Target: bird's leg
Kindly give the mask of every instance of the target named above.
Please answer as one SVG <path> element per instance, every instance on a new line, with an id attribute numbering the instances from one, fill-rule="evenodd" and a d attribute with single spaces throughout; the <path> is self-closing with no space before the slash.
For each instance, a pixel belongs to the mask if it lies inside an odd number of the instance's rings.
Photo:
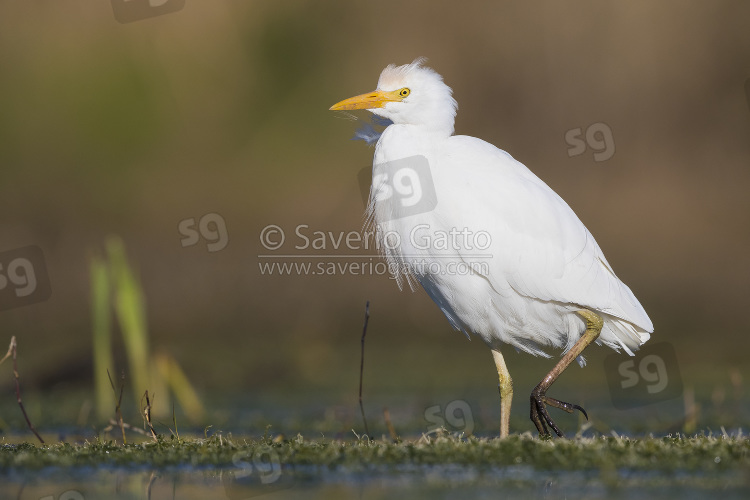
<path id="1" fill-rule="evenodd" d="M 599 337 L 603 324 L 603 319 L 597 314 L 589 310 L 575 311 L 586 321 L 586 329 L 583 335 L 576 343 L 562 358 L 557 364 L 535 388 L 532 392 L 530 398 L 531 408 L 530 417 L 539 431 L 540 436 L 549 436 L 548 424 L 559 437 L 565 437 L 547 412 L 546 405 L 550 405 L 571 413 L 576 409 L 582 412 L 588 418 L 584 409 L 579 406 L 554 399 L 546 396 L 546 391 L 558 377 L 584 350 L 587 346 Z"/>
<path id="2" fill-rule="evenodd" d="M 501 352 L 493 349 L 492 352 L 498 373 L 499 377 L 499 389 L 501 400 L 501 416 L 500 437 L 505 439 L 509 434 L 509 421 L 513 392 L 512 380 Z"/>

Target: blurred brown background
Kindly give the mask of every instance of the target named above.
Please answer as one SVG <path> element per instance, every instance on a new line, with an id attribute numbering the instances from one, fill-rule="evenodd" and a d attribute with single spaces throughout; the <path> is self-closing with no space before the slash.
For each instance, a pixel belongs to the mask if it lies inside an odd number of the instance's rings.
<path id="1" fill-rule="evenodd" d="M 91 354 L 88 263 L 109 234 L 121 235 L 146 291 L 152 350 L 172 353 L 205 397 L 221 394 L 252 406 L 256 398 L 272 394 L 295 412 L 299 394 L 355 410 L 359 344 L 365 300 L 372 301 L 365 385 L 372 398 L 399 394 L 433 403 L 471 393 L 486 407 L 496 404 L 496 375 L 487 347 L 455 332 L 423 292 L 402 292 L 385 276 L 267 276 L 259 271 L 262 228 L 275 223 L 287 233 L 286 253 L 315 253 L 293 249 L 295 226 L 337 233 L 361 229 L 363 208 L 356 175 L 372 161 L 372 148 L 350 139 L 357 124 L 327 109 L 335 101 L 373 89 L 383 66 L 425 56 L 451 87 L 459 104 L 456 133 L 478 136 L 513 154 L 565 198 L 595 236 L 619 276 L 633 289 L 656 325 L 653 338 L 674 344 L 685 384 L 712 398 L 734 370 L 747 380 L 750 213 L 750 111 L 744 84 L 750 76 L 750 4 L 743 2 L 467 2 L 190 1 L 178 12 L 122 25 L 115 20 L 109 1 L 73 0 L 62 2 L 3 2 L 0 6 L 0 252 L 34 244 L 43 249 L 53 290 L 49 301 L 0 312 L 0 343 L 16 335 L 28 391 L 86 387 Z M 178 223 L 215 212 L 225 220 L 229 243 L 222 251 L 208 252 L 205 241 L 183 249 Z M 617 152 L 607 161 L 595 162 L 592 149 L 570 158 L 565 132 L 602 122 L 610 128 Z M 516 378 L 517 418 L 525 418 L 526 394 L 553 363 L 512 352 L 507 361 Z M 610 352 L 597 348 L 586 371 L 574 368 L 560 391 L 577 394 L 577 382 L 607 395 L 602 360 Z"/>

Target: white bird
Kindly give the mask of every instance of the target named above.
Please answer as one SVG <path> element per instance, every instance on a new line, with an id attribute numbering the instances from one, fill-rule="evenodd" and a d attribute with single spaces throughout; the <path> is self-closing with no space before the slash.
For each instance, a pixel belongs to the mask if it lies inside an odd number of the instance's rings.
<path id="1" fill-rule="evenodd" d="M 457 103 L 440 75 L 424 66 L 421 58 L 402 66 L 389 65 L 381 73 L 376 90 L 336 103 L 330 110 L 366 109 L 391 121 L 377 142 L 373 163 L 373 179 L 367 216 L 374 225 L 378 244 L 399 284 L 419 282 L 455 329 L 481 337 L 491 349 L 498 373 L 501 402 L 500 437 L 508 436 L 513 387 L 501 350 L 504 343 L 524 352 L 548 357 L 543 347 L 564 348 L 562 358 L 532 392 L 530 417 L 541 435 L 549 435 L 548 426 L 562 438 L 563 434 L 547 412 L 547 404 L 572 413 L 574 409 L 587 413 L 579 406 L 548 397 L 545 392 L 575 358 L 584 367 L 582 352 L 592 341 L 631 354 L 650 337 L 654 325 L 632 292 L 615 274 L 590 232 L 561 197 L 511 155 L 478 138 L 453 135 Z"/>

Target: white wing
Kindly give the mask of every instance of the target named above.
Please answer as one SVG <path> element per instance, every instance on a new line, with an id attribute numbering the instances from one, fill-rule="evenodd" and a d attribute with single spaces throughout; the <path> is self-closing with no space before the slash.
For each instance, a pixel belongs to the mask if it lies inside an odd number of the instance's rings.
<path id="1" fill-rule="evenodd" d="M 397 234 L 402 242 L 395 250 L 380 242 L 388 262 L 412 271 L 396 276 L 400 286 L 415 276 L 456 329 L 479 334 L 489 345 L 499 340 L 536 355 L 546 355 L 541 346 L 550 345 L 570 348 L 584 330 L 581 318 L 571 313 L 581 306 L 597 311 L 604 315 L 605 325 L 598 341 L 616 349 L 623 348 L 630 354 L 648 339 L 654 326 L 629 288 L 617 278 L 593 237 L 566 203 L 533 173 L 502 150 L 473 137 L 455 136 L 436 142 L 403 126 L 393 125 L 384 132 L 376 149 L 374 175 L 379 164 L 398 165 L 399 160 L 420 157 L 427 160 L 434 187 L 436 204 L 419 213 L 412 213 L 392 197 L 382 203 L 372 196 L 368 213 L 377 225 L 380 239 L 387 234 Z M 413 241 L 414 228 L 426 226 L 431 237 L 454 230 L 489 235 L 490 245 L 479 250 L 466 246 L 440 248 L 436 245 L 420 246 Z M 459 262 L 472 269 L 468 274 L 446 273 L 446 265 Z M 438 272 L 418 267 L 425 262 L 443 265 Z"/>
<path id="2" fill-rule="evenodd" d="M 489 280 L 498 290 L 510 285 L 520 295 L 545 301 L 553 301 L 580 305 L 626 321 L 649 333 L 653 331 L 652 322 L 629 288 L 616 276 L 593 237 L 569 206 L 550 188 L 522 164 L 503 151 L 481 140 L 466 136 L 454 136 L 445 142 L 446 150 L 440 156 L 446 164 L 437 165 L 433 170 L 439 188 L 437 209 L 442 217 L 456 219 L 450 222 L 458 227 L 468 227 L 489 232 L 492 238 Z M 454 193 L 474 193 L 470 199 L 455 199 Z M 449 188 L 457 183 L 464 184 L 463 189 L 453 191 Z"/>

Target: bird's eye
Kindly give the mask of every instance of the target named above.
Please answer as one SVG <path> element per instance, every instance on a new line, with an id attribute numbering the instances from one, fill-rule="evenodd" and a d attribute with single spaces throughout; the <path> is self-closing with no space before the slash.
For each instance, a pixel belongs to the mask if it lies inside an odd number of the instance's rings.
<path id="1" fill-rule="evenodd" d="M 408 88 L 401 88 L 398 93 L 401 98 L 406 98 L 410 93 L 410 89 Z"/>

